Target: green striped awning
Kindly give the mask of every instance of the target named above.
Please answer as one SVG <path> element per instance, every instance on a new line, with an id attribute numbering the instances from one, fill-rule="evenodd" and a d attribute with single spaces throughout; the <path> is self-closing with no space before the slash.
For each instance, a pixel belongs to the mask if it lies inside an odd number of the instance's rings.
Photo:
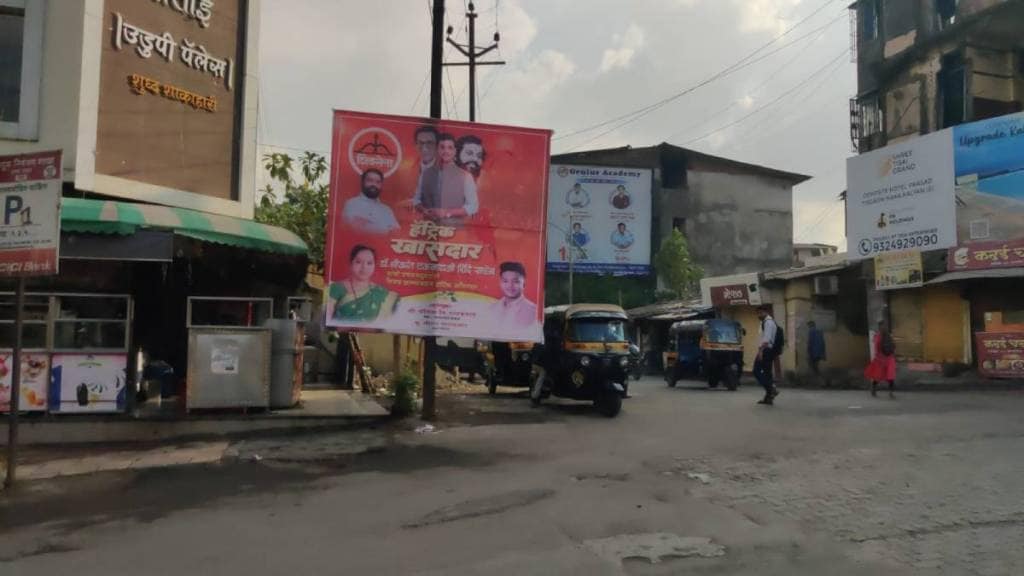
<path id="1" fill-rule="evenodd" d="M 288 254 L 307 254 L 308 248 L 298 236 L 287 230 L 245 219 L 209 214 L 187 209 L 146 204 L 73 198 L 63 198 L 61 213 L 62 231 L 81 233 L 130 235 L 141 229 L 160 229 L 172 231 L 176 234 L 204 241 L 251 249 Z"/>

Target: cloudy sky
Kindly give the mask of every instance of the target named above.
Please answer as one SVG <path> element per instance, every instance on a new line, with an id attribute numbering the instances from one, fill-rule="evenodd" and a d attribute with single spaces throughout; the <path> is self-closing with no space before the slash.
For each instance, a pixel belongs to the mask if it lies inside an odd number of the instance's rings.
<path id="1" fill-rule="evenodd" d="M 845 158 L 850 155 L 848 100 L 856 91 L 855 66 L 851 63 L 848 0 L 477 0 L 477 44 L 489 44 L 496 28 L 501 34 L 500 50 L 491 54 L 508 65 L 480 68 L 478 121 L 554 129 L 553 152 L 631 145 L 638 147 L 667 142 L 709 153 L 815 176 L 794 193 L 796 242 L 827 242 L 844 247 L 842 205 L 835 199 L 845 187 Z M 264 151 L 328 150 L 332 108 L 427 116 L 430 43 L 430 0 L 264 0 L 262 13 L 259 139 Z M 466 68 L 446 69 L 444 117 L 468 119 Z M 465 0 L 447 0 L 448 19 L 458 40 L 465 42 Z M 462 58 L 449 48 L 446 59 Z"/>

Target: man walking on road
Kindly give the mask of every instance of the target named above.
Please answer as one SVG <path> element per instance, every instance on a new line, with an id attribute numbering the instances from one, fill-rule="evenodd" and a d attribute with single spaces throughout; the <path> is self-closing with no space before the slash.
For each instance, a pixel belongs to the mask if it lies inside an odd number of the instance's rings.
<path id="1" fill-rule="evenodd" d="M 807 322 L 808 330 L 808 335 L 807 350 L 811 368 L 814 375 L 819 375 L 819 362 L 826 360 L 826 347 L 824 337 L 822 331 L 816 327 L 814 320 Z"/>
<path id="2" fill-rule="evenodd" d="M 765 397 L 757 403 L 767 405 L 773 405 L 774 398 L 778 395 L 778 390 L 775 385 L 773 372 L 776 349 L 777 326 L 771 315 L 768 307 L 760 307 L 758 311 L 758 316 L 761 321 L 760 337 L 758 353 L 753 368 L 754 376 L 765 390 Z"/>

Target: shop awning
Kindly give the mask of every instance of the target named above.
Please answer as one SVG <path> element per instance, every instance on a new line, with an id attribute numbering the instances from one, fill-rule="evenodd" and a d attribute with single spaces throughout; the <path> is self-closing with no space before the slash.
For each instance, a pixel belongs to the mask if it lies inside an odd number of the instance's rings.
<path id="1" fill-rule="evenodd" d="M 928 285 L 944 283 L 955 281 L 983 279 L 1008 278 L 1020 278 L 1024 277 L 1024 268 L 1018 267 L 1016 268 L 988 269 L 984 270 L 971 270 L 951 272 L 940 275 L 924 284 Z"/>
<path id="2" fill-rule="evenodd" d="M 140 230 L 166 230 L 178 235 L 204 241 L 244 248 L 277 253 L 298 255 L 308 253 L 308 248 L 300 238 L 290 231 L 244 219 L 210 214 L 187 209 L 124 202 L 71 198 L 62 198 L 61 230 L 76 233 L 131 235 Z"/>

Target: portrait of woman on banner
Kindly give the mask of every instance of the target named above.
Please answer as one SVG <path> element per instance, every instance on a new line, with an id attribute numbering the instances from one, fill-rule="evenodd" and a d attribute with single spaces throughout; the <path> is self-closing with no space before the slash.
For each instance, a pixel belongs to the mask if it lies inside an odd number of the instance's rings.
<path id="1" fill-rule="evenodd" d="M 376 268 L 376 252 L 370 247 L 363 245 L 356 245 L 351 251 L 349 257 L 349 276 L 341 281 L 331 283 L 328 290 L 328 308 L 332 319 L 371 323 L 390 316 L 394 313 L 399 301 L 399 294 L 371 282 Z"/>

